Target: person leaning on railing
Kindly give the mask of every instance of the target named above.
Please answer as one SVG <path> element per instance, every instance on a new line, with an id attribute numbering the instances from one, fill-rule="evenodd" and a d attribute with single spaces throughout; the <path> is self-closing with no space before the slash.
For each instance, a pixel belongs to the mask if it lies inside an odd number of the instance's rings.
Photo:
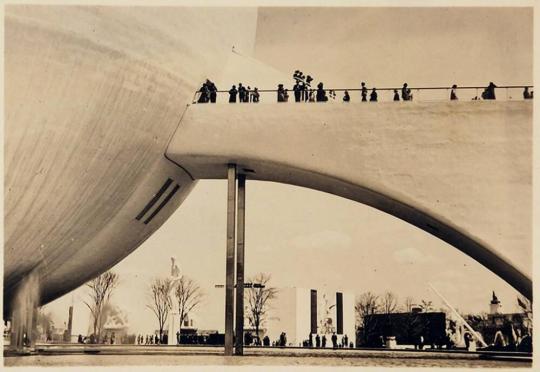
<path id="1" fill-rule="evenodd" d="M 458 100 L 458 98 L 456 92 L 457 86 L 458 85 L 454 84 L 451 89 L 450 96 L 450 100 Z"/>
<path id="2" fill-rule="evenodd" d="M 231 89 L 229 91 L 229 103 L 236 103 L 236 99 L 238 91 L 237 90 L 235 85 L 233 85 Z"/>

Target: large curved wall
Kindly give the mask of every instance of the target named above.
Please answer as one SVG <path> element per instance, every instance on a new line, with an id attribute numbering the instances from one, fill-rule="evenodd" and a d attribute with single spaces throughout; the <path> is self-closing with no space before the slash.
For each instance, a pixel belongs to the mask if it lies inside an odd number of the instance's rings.
<path id="1" fill-rule="evenodd" d="M 252 50 L 255 35 L 257 8 L 104 7 L 35 6 L 7 5 L 5 9 L 5 185 L 4 310 L 8 312 L 11 299 L 22 278 L 32 271 L 39 273 L 43 304 L 75 288 L 113 265 L 135 249 L 166 220 L 188 194 L 195 182 L 188 174 L 164 158 L 165 148 L 195 90 L 206 77 L 219 79 L 232 47 L 248 53 Z M 165 184 L 164 191 L 140 219 L 136 218 Z"/>
<path id="2" fill-rule="evenodd" d="M 491 102 L 487 101 L 456 102 L 344 103 L 279 104 L 193 105 L 187 110 L 167 151 L 168 156 L 198 179 L 211 178 L 226 178 L 226 163 L 235 163 L 252 179 L 276 181 L 317 189 L 364 203 L 400 218 L 444 240 L 489 268 L 527 297 L 532 298 L 531 269 L 532 207 L 532 103 L 524 101 Z"/>

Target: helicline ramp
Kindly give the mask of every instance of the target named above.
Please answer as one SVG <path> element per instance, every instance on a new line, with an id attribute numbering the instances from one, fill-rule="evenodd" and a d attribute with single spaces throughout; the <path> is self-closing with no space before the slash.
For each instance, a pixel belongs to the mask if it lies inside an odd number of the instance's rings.
<path id="1" fill-rule="evenodd" d="M 360 202 L 395 216 L 443 240 L 471 257 L 495 273 L 528 298 L 532 298 L 532 283 L 530 277 L 532 219 L 532 103 L 524 101 L 472 101 L 466 102 L 334 103 L 194 105 L 188 107 L 166 151 L 167 158 L 180 166 L 195 179 L 224 179 L 228 176 L 226 164 L 233 163 L 250 179 L 280 182 L 319 190 Z"/>

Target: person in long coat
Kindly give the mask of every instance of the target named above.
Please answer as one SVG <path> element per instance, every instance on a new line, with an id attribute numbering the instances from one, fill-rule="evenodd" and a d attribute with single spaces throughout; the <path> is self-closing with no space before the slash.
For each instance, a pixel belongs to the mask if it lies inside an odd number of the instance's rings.
<path id="1" fill-rule="evenodd" d="M 238 92 L 235 85 L 233 85 L 231 89 L 229 91 L 229 95 L 230 95 L 229 99 L 229 103 L 236 103 L 236 97 Z"/>

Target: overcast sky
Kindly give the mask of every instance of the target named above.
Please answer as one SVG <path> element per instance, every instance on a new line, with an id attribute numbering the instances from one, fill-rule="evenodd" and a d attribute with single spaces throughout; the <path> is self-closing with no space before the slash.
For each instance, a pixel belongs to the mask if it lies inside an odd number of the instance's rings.
<path id="1" fill-rule="evenodd" d="M 413 86 L 464 85 L 484 85 L 491 80 L 497 84 L 532 84 L 532 10 L 524 8 L 431 8 L 427 9 L 399 8 L 299 8 L 260 9 L 254 57 L 288 76 L 297 68 L 334 87 L 358 87 L 361 80 L 376 86 L 399 86 L 406 81 Z M 437 307 L 443 304 L 426 287 L 430 282 L 456 307 L 465 312 L 487 312 L 492 290 L 496 290 L 505 311 L 514 311 L 517 292 L 499 278 L 467 256 L 434 237 L 393 217 L 363 205 L 328 194 L 286 185 L 252 181 L 247 184 L 246 270 L 247 276 L 260 272 L 270 273 L 276 287 L 337 288 L 359 294 L 369 290 L 378 293 L 391 290 L 403 300 L 407 296 L 433 300 Z M 200 328 L 223 328 L 223 290 L 215 289 L 214 284 L 223 284 L 225 276 L 226 181 L 201 181 L 181 207 L 157 233 L 114 268 L 122 280 L 112 301 L 126 312 L 133 332 L 149 332 L 155 328 L 154 316 L 145 306 L 150 278 L 169 274 L 169 256 L 177 256 L 181 272 L 198 281 L 207 294 L 205 304 L 196 312 Z M 45 306 L 60 324 L 67 320 L 67 306 L 75 299 L 75 332 L 85 332 L 88 314 L 81 302 L 86 290 L 81 288 Z M 529 266 L 529 253 L 515 258 L 520 267 Z M 259 84 L 259 88 L 273 88 Z"/>

